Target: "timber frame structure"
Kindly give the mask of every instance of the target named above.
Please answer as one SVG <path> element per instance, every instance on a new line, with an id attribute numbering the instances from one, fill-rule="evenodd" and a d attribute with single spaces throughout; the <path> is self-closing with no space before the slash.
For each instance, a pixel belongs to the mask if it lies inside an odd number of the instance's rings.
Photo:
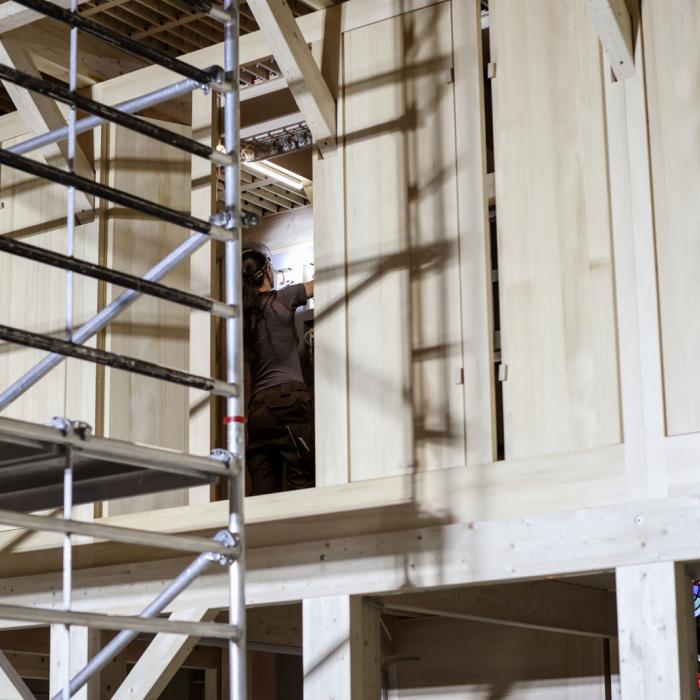
<path id="1" fill-rule="evenodd" d="M 700 325 L 695 308 L 700 291 L 695 252 L 700 235 L 700 142 L 697 138 L 700 16 L 695 0 L 679 0 L 673 9 L 661 0 L 375 0 L 317 1 L 317 9 L 295 18 L 283 0 L 247 0 L 259 30 L 240 36 L 239 64 L 273 66 L 280 74 L 240 89 L 241 104 L 254 95 L 292 93 L 295 111 L 246 133 L 251 138 L 301 124 L 314 140 L 312 177 L 295 192 L 242 169 L 244 203 L 261 221 L 241 234 L 246 241 L 267 236 L 276 218 L 299 222 L 312 204 L 315 283 L 316 488 L 246 498 L 245 592 L 249 653 L 301 655 L 305 700 L 408 700 L 472 698 L 650 700 L 697 697 L 697 649 L 691 590 L 700 556 Z M 144 140 L 106 126 L 97 132 L 91 195 L 100 198 L 128 183 L 162 192 L 167 181 L 169 205 L 210 226 L 223 242 L 207 240 L 191 257 L 188 271 L 161 289 L 161 305 L 187 283 L 201 306 L 161 318 L 158 305 L 128 317 L 137 331 L 104 330 L 93 354 L 150 355 L 190 376 L 221 382 L 221 332 L 213 313 L 230 322 L 232 297 L 221 300 L 219 245 L 231 246 L 227 218 L 216 216 L 222 165 L 157 144 L 147 153 L 164 167 L 134 175 Z M 95 621 L 98 614 L 134 616 L 190 562 L 166 549 L 169 538 L 209 538 L 230 518 L 229 500 L 215 501 L 208 486 L 189 486 L 130 508 L 122 502 L 81 513 L 73 539 L 73 611 Z M 220 422 L 244 411 L 224 410 L 198 385 L 168 395 L 150 382 L 124 387 L 110 368 L 86 371 L 71 357 L 60 382 L 39 384 L 7 411 L 13 419 L 34 420 L 48 404 L 95 422 L 98 441 L 118 438 L 206 456 L 221 437 Z M 25 606 L 52 611 L 60 625 L 63 530 L 27 535 L 30 521 L 16 517 L 13 529 L 0 531 L 0 617 L 7 634 L 27 632 L 1 610 Z M 54 249 L 51 190 L 43 194 L 44 218 L 29 213 L 26 179 L 7 180 L 15 144 L 28 136 L 24 115 L 0 115 L 3 209 L 15 212 L 1 227 L 0 270 L 10 279 L 12 245 L 32 235 L 43 248 Z M 86 201 L 76 207 L 96 214 L 80 223 L 76 247 L 101 270 L 120 268 L 153 282 L 139 270 L 161 259 L 151 249 L 135 254 L 133 226 L 118 207 Z M 171 646 L 166 635 L 153 636 L 128 675 L 123 658 L 115 697 L 157 697 L 204 631 L 188 644 Z M 228 604 L 230 574 L 213 566 L 162 609 L 180 622 L 212 621 Z M 165 66 L 152 65 L 89 86 L 89 100 L 112 108 L 173 84 Z M 221 112 L 216 97 L 197 90 L 191 101 L 191 124 L 167 127 L 215 152 Z M 160 549 L 105 543 L 89 526 L 140 530 L 164 538 Z M 224 64 L 224 46 L 218 43 L 180 56 L 193 72 Z M 106 313 L 108 293 L 80 287 L 81 315 Z M 267 700 L 264 679 L 274 673 L 256 656 L 249 664 L 253 699 Z M 4 682 L 16 689 L 21 682 L 0 654 Z M 27 369 L 25 356 L 0 375 L 14 380 Z M 92 655 L 86 636 L 70 643 L 76 654 Z M 237 148 L 227 131 L 220 162 Z M 50 330 L 54 317 L 37 320 L 36 334 Z M 224 678 L 209 697 L 228 697 Z M 18 15 L 0 10 L 0 28 Z M 67 391 L 69 376 L 85 391 Z M 13 278 L 21 295 L 31 283 Z M 102 688 L 83 698 L 111 697 Z"/>

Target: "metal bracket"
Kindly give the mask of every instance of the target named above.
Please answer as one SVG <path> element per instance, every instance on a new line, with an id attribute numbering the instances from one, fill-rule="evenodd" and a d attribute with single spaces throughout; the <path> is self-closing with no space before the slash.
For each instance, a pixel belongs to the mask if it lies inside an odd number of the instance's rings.
<path id="1" fill-rule="evenodd" d="M 71 434 L 76 436 L 82 440 L 88 440 L 92 434 L 92 426 L 83 421 L 77 420 L 73 420 L 63 417 L 53 417 L 49 423 L 49 426 L 54 428 L 60 432 L 65 436 Z"/>
<path id="2" fill-rule="evenodd" d="M 237 217 L 235 211 L 230 209 L 226 209 L 211 216 L 209 220 L 212 224 L 227 230 L 233 230 L 237 228 L 246 228 L 256 226 L 259 222 L 257 215 L 245 211 L 241 212 L 239 217 Z"/>
<path id="3" fill-rule="evenodd" d="M 220 448 L 216 448 L 212 450 L 211 449 L 210 458 L 223 462 L 230 468 L 232 478 L 239 476 L 242 470 L 242 459 L 240 455 L 237 455 L 225 449 Z"/>
<path id="4" fill-rule="evenodd" d="M 233 533 L 226 529 L 222 529 L 212 539 L 217 542 L 231 548 L 231 552 L 229 554 L 209 552 L 204 555 L 208 560 L 218 563 L 222 566 L 229 566 L 241 555 L 241 539 L 238 533 Z"/>

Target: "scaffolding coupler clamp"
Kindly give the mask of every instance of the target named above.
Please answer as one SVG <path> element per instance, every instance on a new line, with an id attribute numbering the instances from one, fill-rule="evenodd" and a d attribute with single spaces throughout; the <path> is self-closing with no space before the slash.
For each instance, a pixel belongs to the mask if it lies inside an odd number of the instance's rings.
<path id="1" fill-rule="evenodd" d="M 231 472 L 231 477 L 234 478 L 240 475 L 242 468 L 242 460 L 240 455 L 236 455 L 228 450 L 220 448 L 216 448 L 212 450 L 211 449 L 210 458 L 225 463 L 229 468 Z"/>
<path id="2" fill-rule="evenodd" d="M 212 225 L 228 230 L 234 230 L 238 228 L 246 228 L 256 226 L 259 222 L 257 215 L 244 211 L 239 214 L 233 208 L 229 208 L 216 213 L 211 216 L 209 220 Z"/>
<path id="3" fill-rule="evenodd" d="M 73 435 L 77 437 L 81 440 L 88 440 L 92 434 L 92 427 L 86 422 L 78 420 L 73 420 L 63 417 L 53 417 L 49 423 L 50 427 L 54 428 L 60 432 L 65 436 Z"/>
<path id="4" fill-rule="evenodd" d="M 230 553 L 209 552 L 204 555 L 211 561 L 218 563 L 222 566 L 228 566 L 235 562 L 239 557 L 242 550 L 240 537 L 237 533 L 233 533 L 226 529 L 221 529 L 213 538 L 213 540 L 230 548 Z"/>

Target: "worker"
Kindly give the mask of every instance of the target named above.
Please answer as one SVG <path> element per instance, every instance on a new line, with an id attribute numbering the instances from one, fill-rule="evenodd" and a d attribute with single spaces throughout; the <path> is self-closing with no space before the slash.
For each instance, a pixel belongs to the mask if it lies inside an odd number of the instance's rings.
<path id="1" fill-rule="evenodd" d="M 302 375 L 294 316 L 296 308 L 305 305 L 313 293 L 313 282 L 289 285 L 278 290 L 274 290 L 274 274 L 268 250 L 264 247 L 246 249 L 242 256 L 244 333 L 245 352 L 251 375 L 246 458 L 251 485 L 250 496 L 286 490 L 302 489 L 314 486 L 314 423 L 312 399 Z"/>

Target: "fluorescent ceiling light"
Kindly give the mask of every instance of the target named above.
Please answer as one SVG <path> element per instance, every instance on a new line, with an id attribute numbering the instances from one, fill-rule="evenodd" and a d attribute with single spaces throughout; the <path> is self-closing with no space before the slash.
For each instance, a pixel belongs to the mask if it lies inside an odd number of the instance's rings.
<path id="1" fill-rule="evenodd" d="M 244 170 L 249 170 L 260 176 L 273 179 L 284 185 L 288 188 L 303 191 L 305 187 L 309 184 L 307 180 L 284 168 L 266 160 L 261 161 L 249 162 L 242 163 Z"/>

